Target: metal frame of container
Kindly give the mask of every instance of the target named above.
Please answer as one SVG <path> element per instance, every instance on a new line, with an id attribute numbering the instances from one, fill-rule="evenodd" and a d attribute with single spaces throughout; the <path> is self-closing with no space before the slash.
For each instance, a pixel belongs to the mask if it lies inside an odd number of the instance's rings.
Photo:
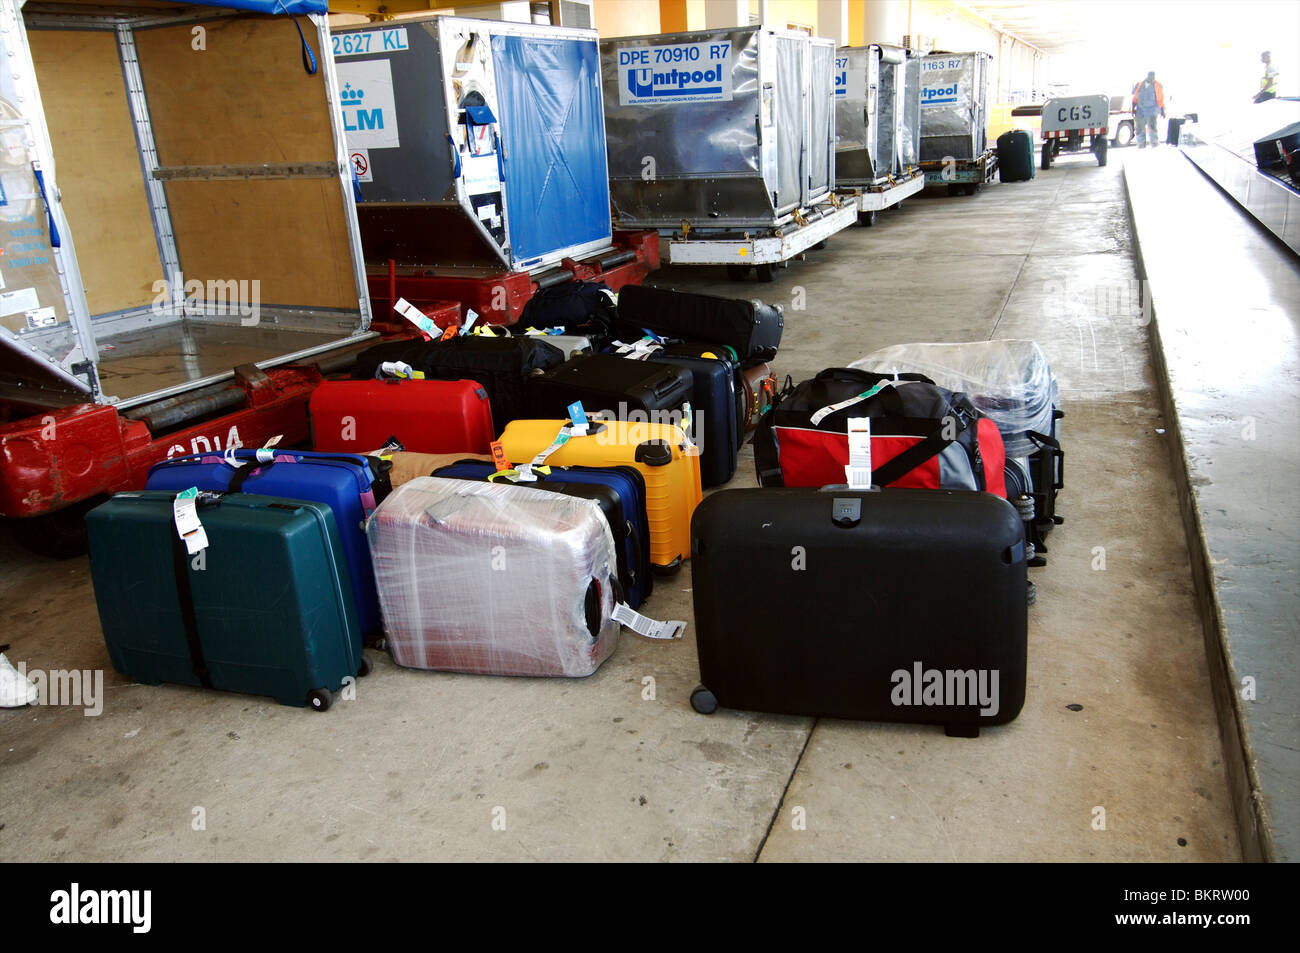
<path id="1" fill-rule="evenodd" d="M 794 220 L 795 214 L 827 201 L 834 187 L 833 42 L 756 26 L 604 40 L 601 44 L 610 163 L 611 195 L 619 227 L 685 231 L 698 235 L 776 229 Z M 826 96 L 814 95 L 813 71 L 823 74 Z M 680 69 L 695 62 L 701 67 L 693 71 Z M 814 123 L 825 130 L 814 136 Z M 690 73 L 704 78 L 691 83 Z"/>
<path id="2" fill-rule="evenodd" d="M 987 152 L 987 107 L 990 55 L 982 52 L 949 53 L 935 52 L 920 57 L 921 92 L 920 147 L 919 158 L 924 161 L 940 161 L 946 159 L 973 160 Z"/>
<path id="3" fill-rule="evenodd" d="M 8 57 L 1 98 L 13 97 L 0 124 L 5 136 L 7 214 L 17 215 L 15 200 L 26 202 L 30 246 L 40 252 L 25 261 L 21 283 L 44 289 L 41 308 L 27 311 L 26 328 L 0 327 L 0 398 L 52 406 L 94 402 L 124 409 L 169 399 L 233 379 L 234 369 L 205 373 L 196 359 L 181 382 L 123 396 L 105 392 L 117 384 L 105 378 L 106 354 L 124 336 L 149 339 L 175 325 L 189 341 L 190 329 L 225 328 L 226 336 L 281 336 L 301 346 L 293 331 L 315 332 L 324 340 L 248 363 L 264 369 L 301 361 L 370 337 L 370 307 L 330 57 L 318 57 L 319 107 L 328 110 L 327 160 L 278 162 L 269 153 L 257 164 L 194 165 L 190 159 L 173 166 L 155 143 L 155 118 L 143 78 L 137 40 L 150 30 L 183 27 L 188 40 L 192 24 L 206 24 L 208 29 L 242 22 L 252 32 L 264 15 L 220 7 L 189 7 L 179 12 L 122 1 L 86 8 L 28 3 L 20 10 L 15 0 L 0 0 L 0 43 Z M 104 246 L 85 243 L 78 253 L 65 207 L 77 188 L 60 179 L 28 30 L 110 34 L 115 40 L 123 98 L 138 149 L 141 207 L 132 211 L 152 221 L 157 258 L 150 266 L 168 283 L 152 302 L 92 313 L 81 266 L 103 254 Z M 182 268 L 188 263 L 178 247 L 187 240 L 194 251 L 192 203 L 189 217 L 177 220 L 173 189 L 222 188 L 240 180 L 262 190 L 309 180 L 334 180 L 340 205 L 329 214 L 336 216 L 351 258 L 339 262 L 356 305 L 339 308 L 286 303 L 261 305 L 258 320 L 233 319 L 224 290 L 213 297 L 214 276 L 207 276 L 206 291 L 188 295 Z M 325 15 L 308 14 L 320 50 L 328 49 L 330 33 Z M 82 217 L 79 234 L 103 234 L 107 224 Z"/>
<path id="4" fill-rule="evenodd" d="M 384 99 L 379 105 L 396 113 L 388 129 L 375 129 L 376 114 L 362 112 L 379 99 L 355 107 L 355 121 L 348 124 L 350 143 L 361 152 L 369 180 L 360 183 L 359 215 L 367 264 L 377 268 L 392 260 L 401 268 L 429 268 L 440 274 L 485 274 L 503 271 L 543 272 L 563 261 L 610 249 L 612 236 L 596 30 L 431 15 L 337 30 L 337 70 L 355 98 L 363 81 Z M 529 46 L 527 54 L 548 61 L 522 78 L 507 74 L 507 38 L 548 41 Z M 550 149 L 541 187 L 529 190 L 529 200 L 551 208 L 521 209 L 511 187 L 540 163 L 537 149 Z M 577 140 L 544 125 L 553 112 L 581 124 Z M 550 96 L 556 82 L 572 82 L 573 97 Z M 558 234 L 567 223 L 567 231 L 547 246 L 541 236 Z M 380 38 L 354 51 L 366 35 Z M 566 223 L 563 216 L 576 210 L 581 213 Z M 590 43 L 590 58 L 581 50 Z"/>
<path id="5" fill-rule="evenodd" d="M 836 106 L 837 116 L 837 193 L 857 205 L 860 224 L 873 225 L 876 212 L 895 206 L 924 188 L 924 177 L 915 164 L 919 138 L 919 63 L 902 49 L 874 44 L 863 47 L 842 47 L 837 50 Z M 894 117 L 887 130 L 881 124 L 882 73 L 889 97 L 884 114 Z M 896 81 L 900 73 L 905 77 L 901 84 Z"/>

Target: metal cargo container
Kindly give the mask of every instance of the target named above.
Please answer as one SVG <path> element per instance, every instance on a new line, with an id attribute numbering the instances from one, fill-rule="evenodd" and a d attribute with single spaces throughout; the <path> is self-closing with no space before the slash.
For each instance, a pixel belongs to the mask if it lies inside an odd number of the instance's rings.
<path id="1" fill-rule="evenodd" d="M 302 59 L 292 43 L 285 55 L 286 21 L 250 10 L 286 9 L 272 2 L 175 8 L 126 0 L 91 5 L 0 0 L 0 51 L 7 65 L 0 79 L 0 226 L 4 267 L 0 299 L 0 422 L 27 410 L 112 405 L 127 415 L 166 405 L 147 419 L 171 425 L 242 404 L 244 392 L 230 384 L 238 365 L 262 381 L 261 370 L 300 361 L 373 337 L 344 142 L 327 48 L 331 40 L 323 2 L 290 4 L 303 19 Z M 0 435 L 0 515 L 24 515 L 76 501 L 75 478 L 121 473 L 122 446 L 95 460 L 82 437 L 64 457 L 52 442 L 18 464 Z M 62 494 L 12 506 L 4 485 L 46 471 L 58 473 Z M 200 19 L 205 32 L 203 52 L 192 49 Z M 107 427 L 109 445 L 118 435 L 117 420 Z M 77 428 L 60 423 L 60 434 L 74 435 Z M 243 439 L 257 438 L 248 424 Z"/>
<path id="2" fill-rule="evenodd" d="M 619 227 L 678 229 L 686 221 L 692 232 L 777 226 L 798 211 L 828 199 L 835 183 L 834 44 L 828 40 L 754 26 L 602 41 L 611 194 Z"/>
<path id="3" fill-rule="evenodd" d="M 610 246 L 611 232 L 599 55 L 596 31 L 431 15 L 337 32 L 333 47 L 348 145 L 359 182 L 358 214 L 366 263 L 431 268 L 440 272 L 533 271 Z"/>
<path id="4" fill-rule="evenodd" d="M 837 104 L 837 183 L 841 185 L 865 185 L 905 173 L 917 165 L 919 148 L 920 66 L 903 48 L 874 44 L 866 47 L 842 47 L 837 52 L 836 100 Z"/>
<path id="5" fill-rule="evenodd" d="M 921 82 L 921 125 L 920 158 L 925 161 L 952 159 L 974 159 L 986 152 L 988 74 L 992 56 L 979 52 L 962 53 L 931 53 L 920 58 Z"/>

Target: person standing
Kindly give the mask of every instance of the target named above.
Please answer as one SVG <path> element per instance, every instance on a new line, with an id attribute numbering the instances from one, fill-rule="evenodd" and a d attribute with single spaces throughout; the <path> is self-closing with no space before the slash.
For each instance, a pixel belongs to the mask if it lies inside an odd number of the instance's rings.
<path id="1" fill-rule="evenodd" d="M 1271 55 L 1270 51 L 1265 51 L 1260 55 L 1260 60 L 1264 65 L 1264 73 L 1260 83 L 1260 88 L 1253 100 L 1256 104 L 1276 98 L 1276 89 L 1278 70 L 1271 64 Z"/>
<path id="2" fill-rule="evenodd" d="M 1157 115 L 1164 118 L 1165 112 L 1163 89 L 1160 83 L 1156 80 L 1154 71 L 1150 71 L 1145 80 L 1134 87 L 1133 94 L 1133 104 L 1137 128 L 1138 149 L 1146 148 L 1149 133 L 1150 145 L 1154 148 L 1158 146 L 1159 140 L 1157 125 Z"/>

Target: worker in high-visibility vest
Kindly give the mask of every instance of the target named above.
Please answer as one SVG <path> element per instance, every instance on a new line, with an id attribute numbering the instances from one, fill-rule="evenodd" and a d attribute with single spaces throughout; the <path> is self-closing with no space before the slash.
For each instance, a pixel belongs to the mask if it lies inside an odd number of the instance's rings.
<path id="1" fill-rule="evenodd" d="M 1157 127 L 1157 115 L 1164 118 L 1165 110 L 1163 88 L 1155 78 L 1155 74 L 1152 70 L 1147 75 L 1146 79 L 1134 87 L 1132 98 L 1136 122 L 1139 149 L 1146 148 L 1149 130 L 1150 145 L 1154 148 L 1158 146 L 1159 138 Z"/>
<path id="2" fill-rule="evenodd" d="M 1260 88 L 1254 98 L 1254 103 L 1260 103 L 1275 98 L 1278 70 L 1271 64 L 1271 55 L 1270 51 L 1264 51 L 1259 58 L 1264 65 L 1264 73 L 1260 83 Z"/>

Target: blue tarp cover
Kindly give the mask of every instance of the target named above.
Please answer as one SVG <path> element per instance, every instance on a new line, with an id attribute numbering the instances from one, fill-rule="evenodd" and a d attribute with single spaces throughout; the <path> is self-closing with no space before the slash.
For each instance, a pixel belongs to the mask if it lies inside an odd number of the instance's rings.
<path id="1" fill-rule="evenodd" d="M 302 15 L 315 13 L 322 14 L 327 12 L 327 0 L 187 0 L 194 4 L 272 14 L 285 14 Z"/>
<path id="2" fill-rule="evenodd" d="M 543 38 L 506 34 L 491 38 L 502 133 L 506 140 L 505 184 L 513 258 L 522 266 L 550 252 L 610 236 L 610 209 L 597 42 L 593 39 Z"/>

